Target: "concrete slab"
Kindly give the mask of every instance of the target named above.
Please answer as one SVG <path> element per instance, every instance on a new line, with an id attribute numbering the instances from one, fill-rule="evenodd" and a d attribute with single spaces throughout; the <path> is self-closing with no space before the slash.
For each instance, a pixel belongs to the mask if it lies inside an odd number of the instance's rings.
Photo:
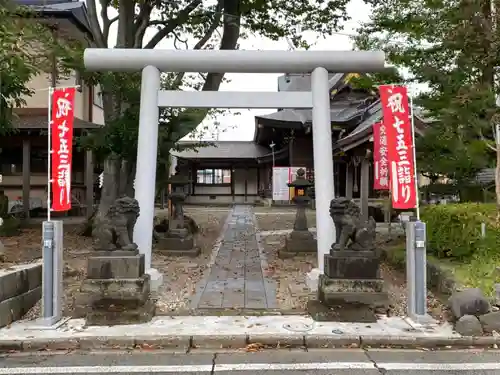
<path id="1" fill-rule="evenodd" d="M 226 335 L 242 335 L 246 334 L 276 336 L 290 335 L 323 336 L 327 335 L 335 337 L 358 335 L 420 337 L 461 337 L 457 334 L 449 336 L 446 330 L 437 329 L 433 333 L 414 330 L 397 329 L 405 326 L 401 323 L 402 318 L 393 317 L 382 319 L 373 324 L 353 323 L 315 322 L 311 317 L 305 316 L 291 315 L 287 316 L 196 316 L 156 317 L 149 323 L 120 326 L 86 327 L 84 319 L 71 319 L 56 329 L 50 330 L 37 329 L 35 321 L 18 321 L 7 327 L 0 329 L 0 340 L 23 340 L 33 338 L 69 338 L 92 337 L 143 337 L 182 336 L 205 335 L 209 336 Z"/>

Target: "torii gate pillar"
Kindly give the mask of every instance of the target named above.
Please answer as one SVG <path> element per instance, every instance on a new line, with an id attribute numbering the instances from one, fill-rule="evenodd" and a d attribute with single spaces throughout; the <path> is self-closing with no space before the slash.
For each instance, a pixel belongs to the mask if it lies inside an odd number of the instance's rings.
<path id="1" fill-rule="evenodd" d="M 158 273 L 151 269 L 151 262 L 156 174 L 159 112 L 159 107 L 196 108 L 302 108 L 313 109 L 313 137 L 318 255 L 318 268 L 309 273 L 312 289 L 317 288 L 317 279 L 324 269 L 324 258 L 335 239 L 335 230 L 329 214 L 330 200 L 334 198 L 333 163 L 330 112 L 330 96 L 328 82 L 328 72 L 370 72 L 385 70 L 385 54 L 380 51 L 255 51 L 233 50 L 185 50 L 103 49 L 90 48 L 85 50 L 84 61 L 86 69 L 92 71 L 142 71 L 142 76 L 135 197 L 139 203 L 141 212 L 134 230 L 134 241 L 145 255 L 146 267 L 153 276 Z M 204 92 L 160 91 L 160 72 L 254 73 L 311 73 L 311 92 Z"/>

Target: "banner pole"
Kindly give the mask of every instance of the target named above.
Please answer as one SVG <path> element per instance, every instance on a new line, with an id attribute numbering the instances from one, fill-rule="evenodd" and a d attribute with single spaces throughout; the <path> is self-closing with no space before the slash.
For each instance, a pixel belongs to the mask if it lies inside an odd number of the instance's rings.
<path id="1" fill-rule="evenodd" d="M 414 114 L 413 97 L 410 93 L 409 87 L 406 85 L 408 93 L 410 110 L 410 117 L 412 133 L 412 148 L 414 168 L 415 191 L 416 197 L 416 212 L 417 220 L 420 221 L 420 198 L 418 180 L 417 165 L 416 160 L 415 137 L 415 127 Z"/>
<path id="2" fill-rule="evenodd" d="M 52 161 L 52 144 L 51 140 L 52 134 L 52 126 L 51 122 L 52 118 L 51 114 L 52 108 L 52 96 L 53 88 L 50 86 L 48 89 L 48 113 L 47 117 L 48 123 L 48 169 L 47 180 L 48 178 L 47 185 L 47 220 L 50 221 L 51 219 L 51 199 L 52 167 L 51 165 Z"/>

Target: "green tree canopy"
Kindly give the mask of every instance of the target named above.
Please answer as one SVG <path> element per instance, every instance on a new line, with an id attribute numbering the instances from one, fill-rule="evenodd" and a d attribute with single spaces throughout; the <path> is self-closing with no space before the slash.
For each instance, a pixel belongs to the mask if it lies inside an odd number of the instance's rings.
<path id="1" fill-rule="evenodd" d="M 426 116 L 434 120 L 423 136 L 417 142 L 418 168 L 432 176 L 447 176 L 460 182 L 467 181 L 483 168 L 494 165 L 494 147 L 492 126 L 499 112 L 495 104 L 495 96 L 499 88 L 495 83 L 494 67 L 499 66 L 499 35 L 496 31 L 497 17 L 492 17 L 490 0 L 393 0 L 381 2 L 365 0 L 372 5 L 373 12 L 369 22 L 361 27 L 355 40 L 358 46 L 382 48 L 388 55 L 390 62 L 406 73 L 408 84 L 425 84 L 429 88 L 415 98 L 415 103 L 424 109 Z"/>
<path id="2" fill-rule="evenodd" d="M 188 0 L 171 1 L 145 0 L 114 1 L 106 0 L 86 0 L 96 47 L 141 48 L 149 49 L 157 47 L 160 42 L 167 41 L 177 48 L 192 49 L 213 49 L 230 50 L 239 48 L 239 40 L 251 34 L 274 40 L 287 37 L 298 47 L 308 48 L 307 43 L 302 36 L 304 32 L 312 31 L 326 36 L 339 29 L 341 22 L 347 18 L 345 10 L 348 0 L 334 0 L 313 2 L 298 0 L 220 0 L 216 1 Z M 104 73 L 87 75 L 88 82 L 99 82 L 102 88 L 106 127 L 92 143 L 101 147 L 102 154 L 106 156 L 104 184 L 100 212 L 105 212 L 118 193 L 130 190 L 135 171 L 129 159 L 134 157 L 137 131 L 139 79 L 133 75 Z M 159 147 L 160 160 L 165 160 L 165 153 L 181 138 L 192 132 L 210 111 L 195 110 L 191 111 L 165 111 L 162 116 L 162 133 L 160 137 L 162 143 Z M 173 89 L 183 89 L 187 86 L 200 90 L 217 91 L 223 81 L 224 75 L 212 73 L 202 74 L 200 80 L 183 74 L 164 74 L 164 86 Z M 117 30 L 116 40 L 110 40 L 110 29 L 113 25 Z M 117 170 L 127 170 L 128 178 L 120 178 Z M 146 30 L 154 30 L 153 36 L 146 38 Z M 120 180 L 126 180 L 126 184 L 119 184 Z M 108 16 L 112 12 L 118 16 Z M 121 146 L 126 145 L 127 151 Z"/>
<path id="3" fill-rule="evenodd" d="M 51 46 L 55 44 L 47 27 L 30 19 L 32 14 L 28 8 L 18 6 L 10 0 L 0 0 L 0 57 L 0 135 L 12 130 L 12 112 L 13 108 L 25 105 L 25 98 L 34 93 L 25 85 L 35 76 L 41 72 L 49 70 L 49 55 L 52 50 Z"/>

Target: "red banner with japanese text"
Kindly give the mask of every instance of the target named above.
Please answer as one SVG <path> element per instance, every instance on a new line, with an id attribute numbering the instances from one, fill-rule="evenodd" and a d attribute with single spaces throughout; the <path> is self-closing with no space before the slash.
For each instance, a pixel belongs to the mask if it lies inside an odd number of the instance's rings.
<path id="1" fill-rule="evenodd" d="M 51 147 L 52 211 L 67 211 L 71 209 L 71 175 L 72 153 L 74 113 L 74 108 L 75 88 L 66 88 L 62 89 L 54 89 L 52 96 L 51 131 Z"/>
<path id="2" fill-rule="evenodd" d="M 415 179 L 415 172 L 413 142 L 413 131 L 411 121 L 407 87 L 398 85 L 381 85 L 379 91 L 382 105 L 383 121 L 386 127 L 390 183 L 390 188 L 392 196 L 392 204 L 394 209 L 412 209 L 417 207 L 417 195 Z"/>
<path id="3" fill-rule="evenodd" d="M 373 125 L 373 150 L 374 172 L 374 190 L 389 190 L 389 166 L 388 159 L 387 136 L 387 130 L 382 121 Z"/>

